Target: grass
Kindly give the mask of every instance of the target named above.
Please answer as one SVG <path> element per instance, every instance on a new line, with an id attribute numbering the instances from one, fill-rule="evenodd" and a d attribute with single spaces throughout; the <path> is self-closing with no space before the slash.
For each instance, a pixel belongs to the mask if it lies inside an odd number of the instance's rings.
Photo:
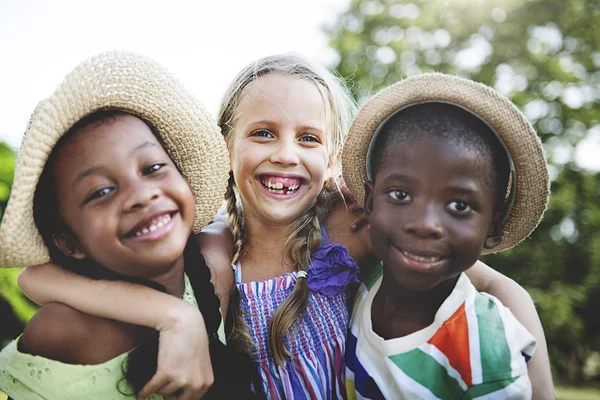
<path id="1" fill-rule="evenodd" d="M 558 400 L 596 400 L 600 399 L 600 388 L 590 387 L 583 387 L 561 386 L 555 386 L 556 395 Z"/>

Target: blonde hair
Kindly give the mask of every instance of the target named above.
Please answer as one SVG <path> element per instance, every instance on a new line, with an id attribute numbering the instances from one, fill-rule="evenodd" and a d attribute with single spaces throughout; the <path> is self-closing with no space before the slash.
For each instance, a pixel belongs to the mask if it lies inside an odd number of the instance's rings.
<path id="1" fill-rule="evenodd" d="M 228 88 L 222 102 L 218 117 L 218 123 L 226 140 L 230 144 L 233 137 L 233 128 L 238 117 L 240 100 L 246 88 L 260 77 L 270 74 L 280 74 L 311 82 L 319 89 L 331 112 L 331 121 L 327 121 L 327 126 L 331 127 L 331 134 L 327 139 L 329 157 L 330 161 L 339 155 L 352 119 L 356 110 L 356 104 L 350 95 L 343 80 L 335 76 L 325 69 L 314 65 L 297 55 L 276 55 L 259 59 L 251 63 L 240 72 Z M 298 271 L 306 271 L 311 261 L 311 256 L 319 247 L 322 241 L 320 220 L 324 219 L 326 206 L 329 201 L 331 190 L 324 189 L 312 205 L 304 212 L 296 222 L 292 233 L 285 243 L 288 256 Z M 299 278 L 292 292 L 275 312 L 269 324 L 269 346 L 275 362 L 280 365 L 291 356 L 284 345 L 284 337 L 296 320 L 302 317 L 308 304 L 309 294 L 307 279 Z M 236 264 L 241 258 L 246 241 L 243 223 L 243 217 L 238 211 L 235 190 L 235 180 L 232 173 L 226 195 L 227 205 L 227 221 L 230 227 L 234 241 L 234 250 L 233 263 Z M 234 328 L 231 339 L 241 351 L 254 347 L 241 316 L 239 300 L 233 306 L 235 317 Z M 234 301 L 239 299 L 239 293 L 235 294 Z"/>

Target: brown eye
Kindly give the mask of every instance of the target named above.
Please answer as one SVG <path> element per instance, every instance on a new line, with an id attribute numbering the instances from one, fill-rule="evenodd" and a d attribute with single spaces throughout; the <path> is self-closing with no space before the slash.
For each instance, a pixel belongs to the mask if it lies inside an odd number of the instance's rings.
<path id="1" fill-rule="evenodd" d="M 163 168 L 166 164 L 156 163 L 157 164 L 153 164 L 148 167 L 144 168 L 142 172 L 142 175 L 146 176 L 158 171 Z"/>
<path id="2" fill-rule="evenodd" d="M 452 211 L 463 214 L 468 212 L 472 210 L 472 207 L 467 203 L 463 201 L 452 201 L 448 206 Z"/>
<path id="3" fill-rule="evenodd" d="M 397 190 L 393 190 L 388 193 L 390 197 L 391 197 L 395 200 L 406 202 L 411 200 L 410 194 L 405 190 L 399 189 L 395 189 Z"/>
<path id="4" fill-rule="evenodd" d="M 87 203 L 99 198 L 103 197 L 109 194 L 114 188 L 110 187 L 106 187 L 98 190 L 92 193 L 91 195 L 86 198 L 85 203 Z"/>

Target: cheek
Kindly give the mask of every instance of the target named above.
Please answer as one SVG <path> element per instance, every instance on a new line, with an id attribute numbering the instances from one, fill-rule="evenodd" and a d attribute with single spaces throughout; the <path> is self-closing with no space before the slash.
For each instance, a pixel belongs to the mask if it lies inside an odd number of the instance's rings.
<path id="1" fill-rule="evenodd" d="M 231 169 L 235 177 L 239 177 L 245 175 L 251 174 L 256 167 L 260 164 L 261 149 L 254 143 L 248 143 L 243 146 L 239 145 L 233 146 L 230 152 L 230 161 Z"/>
<path id="2" fill-rule="evenodd" d="M 311 175 L 314 179 L 319 180 L 324 182 L 330 175 L 330 160 L 328 154 L 323 148 L 322 151 L 315 151 L 310 154 L 307 158 L 307 166 Z"/>
<path id="3" fill-rule="evenodd" d="M 472 252 L 477 252 L 481 251 L 487 235 L 486 225 L 481 220 L 476 218 L 470 221 L 463 221 L 463 223 L 458 223 L 454 220 L 447 221 L 446 226 L 449 234 L 456 237 L 456 243 L 459 243 L 461 247 L 465 250 L 465 253 Z"/>
<path id="4" fill-rule="evenodd" d="M 384 243 L 387 236 L 393 234 L 392 227 L 399 229 L 402 225 L 400 218 L 400 214 L 391 210 L 386 209 L 386 205 L 380 201 L 373 205 L 373 210 L 368 219 L 370 227 L 370 234 L 373 244 L 376 249 Z"/>

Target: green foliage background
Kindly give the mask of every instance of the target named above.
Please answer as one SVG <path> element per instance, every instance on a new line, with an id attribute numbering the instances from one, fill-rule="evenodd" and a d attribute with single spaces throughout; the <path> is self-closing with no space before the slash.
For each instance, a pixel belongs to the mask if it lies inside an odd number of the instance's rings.
<path id="1" fill-rule="evenodd" d="M 22 294 L 17 285 L 17 278 L 20 268 L 0 268 L 0 346 L 9 339 L 15 337 L 22 331 L 23 323 L 27 321 L 34 313 L 37 307 L 33 304 Z M 13 180 L 14 170 L 16 159 L 16 155 L 13 150 L 4 143 L 0 142 L 0 218 L 2 217 L 8 198 Z"/>
<path id="2" fill-rule="evenodd" d="M 326 28 L 330 38 L 330 46 L 337 51 L 338 61 L 333 67 L 347 80 L 359 102 L 363 102 L 376 91 L 407 76 L 428 71 L 436 71 L 462 75 L 498 88 L 525 112 L 542 138 L 551 165 L 552 193 L 551 203 L 542 223 L 529 240 L 512 250 L 484 258 L 486 263 L 513 278 L 527 288 L 536 302 L 545 330 L 555 374 L 561 379 L 576 382 L 599 378 L 597 354 L 600 349 L 600 318 L 596 312 L 600 300 L 600 174 L 581 168 L 574 155 L 592 141 L 600 143 L 600 2 L 593 0 L 375 0 L 365 1 L 353 0 L 348 10 Z"/>

